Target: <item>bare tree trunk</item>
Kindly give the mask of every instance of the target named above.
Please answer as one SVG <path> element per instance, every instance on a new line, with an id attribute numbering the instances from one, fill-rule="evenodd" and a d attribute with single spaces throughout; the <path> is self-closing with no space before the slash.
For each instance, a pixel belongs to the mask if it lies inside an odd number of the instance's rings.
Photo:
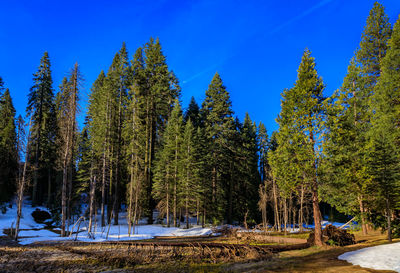
<path id="1" fill-rule="evenodd" d="M 196 225 L 199 225 L 199 200 L 197 197 L 196 202 Z"/>
<path id="2" fill-rule="evenodd" d="M 167 227 L 170 227 L 170 214 L 169 205 L 170 207 L 169 200 L 170 199 L 169 192 L 169 168 L 167 168 L 166 183 L 166 215 Z"/>
<path id="3" fill-rule="evenodd" d="M 186 228 L 189 229 L 189 203 L 188 196 L 186 196 L 185 212 L 186 222 Z"/>
<path id="4" fill-rule="evenodd" d="M 102 185 L 101 192 L 102 196 L 101 203 L 101 226 L 104 227 L 105 225 L 105 208 L 106 186 L 106 154 L 104 151 L 103 155 L 103 159 L 102 178 Z"/>
<path id="5" fill-rule="evenodd" d="M 311 184 L 312 198 L 313 207 L 313 211 L 315 230 L 314 236 L 315 240 L 314 241 L 315 245 L 319 246 L 323 246 L 322 237 L 321 215 L 320 211 L 319 206 L 318 187 L 316 171 L 317 171 L 317 165 L 314 158 L 314 160 L 312 163 L 312 167 L 315 172 L 313 175 Z M 312 128 L 312 124 L 310 124 L 309 127 L 309 138 L 311 146 L 312 152 L 315 156 L 314 143 L 315 145 L 314 137 L 314 133 Z"/>
<path id="6" fill-rule="evenodd" d="M 178 136 L 176 133 L 175 140 L 175 153 L 174 179 L 174 193 L 173 206 L 174 222 L 174 226 L 177 227 L 176 213 L 177 205 L 177 189 L 178 177 L 177 179 L 178 171 Z M 178 129 L 177 127 L 176 129 Z"/>
<path id="7" fill-rule="evenodd" d="M 287 228 L 288 216 L 287 205 L 287 201 L 286 196 L 283 201 L 284 207 L 284 233 L 286 237 L 287 234 Z"/>
<path id="8" fill-rule="evenodd" d="M 17 240 L 18 238 L 19 231 L 20 221 L 22 214 L 23 196 L 25 188 L 26 180 L 26 172 L 28 160 L 29 152 L 29 141 L 31 133 L 31 130 L 32 116 L 29 123 L 28 134 L 25 151 L 25 160 L 23 169 L 22 174 L 22 179 L 19 174 L 17 202 L 17 215 L 14 239 Z M 18 160 L 18 165 L 19 171 L 21 167 L 20 164 L 20 160 Z M 19 147 L 22 145 L 18 145 Z"/>
<path id="9" fill-rule="evenodd" d="M 281 225 L 279 215 L 278 203 L 278 199 L 277 188 L 275 179 L 272 180 L 273 186 L 273 190 L 274 208 L 275 212 L 274 215 L 275 221 L 275 225 L 278 231 L 280 232 L 281 230 Z"/>
<path id="10" fill-rule="evenodd" d="M 113 178 L 114 180 L 113 173 L 113 159 L 114 149 L 113 145 L 111 148 L 109 160 L 110 160 L 109 163 L 110 164 L 109 169 L 109 186 L 107 208 L 107 224 L 109 224 L 111 223 L 113 206 Z"/>
<path id="11" fill-rule="evenodd" d="M 74 138 L 76 119 L 77 106 L 78 84 L 78 64 L 75 64 L 74 69 L 71 76 L 72 86 L 70 101 L 68 101 L 67 111 L 68 115 L 66 119 L 66 125 L 67 129 L 66 134 L 65 148 L 63 162 L 63 171 L 62 194 L 62 201 L 61 199 L 62 207 L 62 213 L 61 236 L 64 237 L 65 235 L 65 223 L 67 210 L 66 205 L 67 207 L 67 192 L 68 174 L 68 170 L 71 166 L 71 162 L 74 144 Z M 70 188 L 73 186 L 71 184 Z"/>
<path id="12" fill-rule="evenodd" d="M 51 183 L 52 185 L 51 178 L 51 169 L 49 166 L 48 171 L 48 186 L 47 201 L 47 205 L 48 209 L 50 207 L 51 199 L 51 194 L 52 190 Z"/>
<path id="13" fill-rule="evenodd" d="M 91 168 L 90 181 L 90 196 L 89 217 L 89 221 L 88 232 L 91 233 L 92 231 L 92 223 L 94 210 L 95 196 L 96 179 L 96 175 L 93 175 L 93 167 Z"/>
<path id="14" fill-rule="evenodd" d="M 68 193 L 67 198 L 67 228 L 69 228 L 74 222 L 74 220 L 71 221 L 72 213 L 72 204 L 71 206 L 72 198 L 72 168 L 71 164 L 69 164 L 68 169 L 68 178 L 67 176 L 68 182 L 67 189 Z M 72 154 L 72 151 L 71 152 Z M 72 155 L 71 156 L 72 158 Z"/>
<path id="15" fill-rule="evenodd" d="M 247 209 L 244 216 L 244 226 L 247 231 L 248 228 L 247 221 L 248 211 L 249 213 L 248 209 Z"/>
<path id="16" fill-rule="evenodd" d="M 392 236 L 391 219 L 392 214 L 391 212 L 389 198 L 388 196 L 386 199 L 386 206 L 387 222 L 388 237 L 388 241 L 391 242 L 392 242 Z"/>
<path id="17" fill-rule="evenodd" d="M 206 209 L 204 204 L 203 206 L 203 210 L 202 225 L 203 229 L 205 227 L 206 219 Z"/>
<path id="18" fill-rule="evenodd" d="M 149 210 L 151 206 L 151 203 L 149 195 L 151 194 L 151 189 L 150 180 L 148 163 L 149 161 L 150 134 L 150 128 L 153 124 L 150 124 L 150 113 L 149 107 L 150 109 L 149 103 L 149 99 L 147 99 L 146 102 L 146 117 L 145 124 L 146 122 L 145 131 L 145 142 L 144 163 L 144 173 L 145 189 L 147 193 L 148 204 Z M 151 221 L 150 218 L 152 218 L 152 212 L 150 212 L 148 218 L 149 225 Z"/>
<path id="19" fill-rule="evenodd" d="M 135 224 L 137 223 L 140 216 L 140 211 L 139 213 L 140 208 L 138 202 L 139 204 L 139 196 L 141 189 L 140 185 L 139 168 L 138 155 L 136 152 L 135 157 L 135 173 L 134 177 L 135 191 L 134 211 L 133 222 L 133 232 L 135 232 Z"/>
<path id="20" fill-rule="evenodd" d="M 64 152 L 63 167 L 62 191 L 61 206 L 62 211 L 61 232 L 61 237 L 65 237 L 66 235 L 65 231 L 66 227 L 66 223 L 67 205 L 67 173 L 69 152 L 70 138 L 68 130 L 67 131 L 66 148 Z"/>
<path id="21" fill-rule="evenodd" d="M 132 222 L 132 217 L 133 211 L 132 213 L 133 207 L 133 192 L 134 174 L 134 168 L 133 163 L 134 161 L 133 156 L 134 158 L 133 151 L 132 152 L 131 158 L 130 177 L 129 192 L 128 211 L 128 232 L 129 238 L 131 234 Z"/>
<path id="22" fill-rule="evenodd" d="M 362 195 L 359 195 L 358 198 L 360 210 L 361 216 L 362 231 L 363 235 L 367 235 L 367 229 L 365 217 L 365 211 L 364 204 L 362 199 L 363 199 Z"/>
<path id="23" fill-rule="evenodd" d="M 300 203 L 299 220 L 299 231 L 302 232 L 303 232 L 303 226 L 304 220 L 303 211 L 304 195 L 304 184 L 302 184 L 301 191 L 300 199 Z"/>
<path id="24" fill-rule="evenodd" d="M 319 203 L 318 194 L 315 184 L 313 187 L 312 193 L 313 211 L 314 219 L 315 231 L 314 236 L 315 234 L 315 245 L 320 246 L 324 245 L 323 244 L 322 239 L 322 235 L 321 216 L 319 207 Z M 316 183 L 316 181 L 313 182 Z"/>
<path id="25" fill-rule="evenodd" d="M 153 200 L 151 195 L 152 185 L 152 163 L 154 144 L 155 138 L 154 133 L 155 128 L 153 126 L 153 118 L 151 114 L 151 124 L 150 131 L 149 152 L 148 171 L 148 185 L 149 209 L 150 209 L 148 222 L 149 224 L 153 224 L 153 208 L 154 208 L 153 204 Z"/>

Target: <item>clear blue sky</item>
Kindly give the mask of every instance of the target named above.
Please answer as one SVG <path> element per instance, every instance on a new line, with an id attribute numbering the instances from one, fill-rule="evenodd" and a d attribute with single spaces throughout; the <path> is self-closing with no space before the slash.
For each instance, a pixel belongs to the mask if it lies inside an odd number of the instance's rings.
<path id="1" fill-rule="evenodd" d="M 253 120 L 264 122 L 270 132 L 277 128 L 275 119 L 280 110 L 280 95 L 283 89 L 292 86 L 296 79 L 296 73 L 304 48 L 308 47 L 316 59 L 318 71 L 327 86 L 325 94 L 329 95 L 340 86 L 350 59 L 358 45 L 366 19 L 374 1 L 370 0 L 329 0 L 245 1 L 241 0 L 173 1 L 154 0 L 120 1 L 62 1 L 3 1 L 0 10 L 0 74 L 10 91 L 18 112 L 24 115 L 29 89 L 32 84 L 32 74 L 36 71 L 43 52 L 47 50 L 51 58 L 55 90 L 75 62 L 79 63 L 85 79 L 82 112 L 86 110 L 87 95 L 92 84 L 101 70 L 107 70 L 114 55 L 125 40 L 131 57 L 137 48 L 147 42 L 150 37 L 159 37 L 169 66 L 179 78 L 182 89 L 182 98 L 185 108 L 193 95 L 200 104 L 204 97 L 204 93 L 214 73 L 219 72 L 231 96 L 235 113 L 242 119 L 247 110 Z M 381 0 L 393 25 L 400 12 L 400 0 Z"/>

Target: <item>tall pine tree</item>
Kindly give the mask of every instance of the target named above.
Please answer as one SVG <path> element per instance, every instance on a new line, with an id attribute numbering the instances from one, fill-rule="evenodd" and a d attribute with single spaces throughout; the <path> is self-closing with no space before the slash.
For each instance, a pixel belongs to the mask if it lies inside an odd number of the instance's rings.
<path id="1" fill-rule="evenodd" d="M 30 140 L 32 149 L 29 149 L 31 153 L 29 157 L 33 160 L 33 176 L 32 199 L 34 206 L 43 202 L 43 192 L 45 192 L 45 186 L 48 179 L 48 172 L 49 166 L 45 166 L 45 158 L 53 152 L 49 148 L 50 145 L 46 145 L 47 141 L 51 140 L 48 135 L 54 126 L 53 122 L 55 121 L 54 116 L 54 97 L 52 84 L 51 67 L 49 56 L 46 51 L 41 59 L 39 67 L 33 78 L 34 84 L 31 88 L 28 97 L 28 104 L 26 111 L 28 116 L 32 115 L 31 139 Z"/>
<path id="2" fill-rule="evenodd" d="M 15 192 L 16 186 L 16 182 L 18 171 L 18 161 L 17 138 L 15 120 L 15 116 L 16 112 L 8 89 L 7 88 L 3 94 L 0 93 L 0 185 L 1 189 L 0 196 L 0 203 L 4 201 L 9 201 Z M 0 92 L 2 87 L 2 81 L 0 77 Z"/>
<path id="3" fill-rule="evenodd" d="M 372 126 L 369 135 L 369 151 L 368 155 L 369 171 L 372 177 L 372 188 L 374 201 L 371 208 L 386 215 L 386 225 L 383 227 L 388 230 L 388 240 L 392 241 L 392 229 L 391 225 L 393 214 L 393 209 L 400 209 L 400 152 L 399 148 L 400 140 L 400 130 L 399 126 L 400 114 L 400 103 L 398 98 L 400 97 L 400 74 L 399 70 L 400 64 L 400 16 L 394 26 L 392 36 L 388 43 L 388 48 L 387 53 L 381 63 L 381 75 L 376 86 L 374 94 L 372 98 L 372 107 L 374 114 L 372 118 Z"/>
<path id="4" fill-rule="evenodd" d="M 313 213 L 315 228 L 315 245 L 322 245 L 321 218 L 321 214 L 319 208 L 319 203 L 318 188 L 320 183 L 318 162 L 320 155 L 320 145 L 319 138 L 322 129 L 323 107 L 323 93 L 324 85 L 315 68 L 315 62 L 309 50 L 307 48 L 304 52 L 301 63 L 298 70 L 298 74 L 296 82 L 293 88 L 284 91 L 283 95 L 282 108 L 278 121 L 280 128 L 277 136 L 278 144 L 277 150 L 272 153 L 271 160 L 274 174 L 285 194 L 285 198 L 289 198 L 291 194 L 300 183 L 304 183 L 312 194 Z"/>

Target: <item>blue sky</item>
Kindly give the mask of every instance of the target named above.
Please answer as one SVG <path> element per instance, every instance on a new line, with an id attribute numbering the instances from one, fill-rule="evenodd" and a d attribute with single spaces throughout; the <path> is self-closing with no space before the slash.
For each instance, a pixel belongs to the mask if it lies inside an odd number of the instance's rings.
<path id="1" fill-rule="evenodd" d="M 326 84 L 325 94 L 329 95 L 340 86 L 347 69 L 348 63 L 359 43 L 366 19 L 374 1 L 368 0 L 250 1 L 189 1 L 138 0 L 134 1 L 50 1 L 38 0 L 34 1 L 3 1 L 0 11 L 0 74 L 10 91 L 18 112 L 24 115 L 29 89 L 32 84 L 32 74 L 36 71 L 43 52 L 48 50 L 52 64 L 54 87 L 57 91 L 62 78 L 66 75 L 75 62 L 79 63 L 85 80 L 80 121 L 86 108 L 87 97 L 91 86 L 101 70 L 107 70 L 114 55 L 125 41 L 131 57 L 137 48 L 147 42 L 150 37 L 159 37 L 169 66 L 179 78 L 182 89 L 182 100 L 185 108 L 193 95 L 200 104 L 215 71 L 219 72 L 231 96 L 235 113 L 243 120 L 246 110 L 256 122 L 262 121 L 270 132 L 278 128 L 274 121 L 280 110 L 280 94 L 284 88 L 290 88 L 295 82 L 298 67 L 304 47 L 308 47 L 316 59 L 317 69 Z M 400 0 L 382 0 L 392 25 L 400 13 Z"/>

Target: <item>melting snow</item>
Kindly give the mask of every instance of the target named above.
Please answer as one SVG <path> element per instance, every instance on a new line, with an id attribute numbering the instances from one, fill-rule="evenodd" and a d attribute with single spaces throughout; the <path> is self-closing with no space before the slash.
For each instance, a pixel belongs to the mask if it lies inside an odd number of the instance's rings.
<path id="1" fill-rule="evenodd" d="M 380 270 L 392 270 L 400 273 L 400 242 L 397 243 L 388 244 L 365 248 L 356 251 L 348 252 L 343 254 L 338 257 L 341 260 L 345 260 L 350 263 L 361 266 L 362 267 Z"/>
<path id="2" fill-rule="evenodd" d="M 209 228 L 203 228 L 198 226 L 188 229 L 184 229 L 173 227 L 168 228 L 161 225 L 146 225 L 140 224 L 135 227 L 135 234 L 128 236 L 128 227 L 126 219 L 126 213 L 120 213 L 120 225 L 113 225 L 102 227 L 99 224 L 100 215 L 97 219 L 98 223 L 94 227 L 93 237 L 89 238 L 87 231 L 88 221 L 83 221 L 80 225 L 78 234 L 74 234 L 70 237 L 60 237 L 60 234 L 44 228 L 46 224 L 39 224 L 35 222 L 31 214 L 36 208 L 48 211 L 43 207 L 32 207 L 28 202 L 24 202 L 24 206 L 22 209 L 22 217 L 20 223 L 19 243 L 23 245 L 40 241 L 59 240 L 72 240 L 76 239 L 80 241 L 97 242 L 109 240 L 131 240 L 150 239 L 156 236 L 191 236 L 212 235 L 212 230 Z M 15 226 L 17 210 L 15 203 L 12 208 L 7 209 L 6 214 L 0 213 L 0 235 L 4 230 Z M 74 227 L 74 233 L 77 229 L 78 225 Z M 54 231 L 59 231 L 59 228 L 54 228 Z M 73 225 L 68 229 L 71 230 Z"/>

